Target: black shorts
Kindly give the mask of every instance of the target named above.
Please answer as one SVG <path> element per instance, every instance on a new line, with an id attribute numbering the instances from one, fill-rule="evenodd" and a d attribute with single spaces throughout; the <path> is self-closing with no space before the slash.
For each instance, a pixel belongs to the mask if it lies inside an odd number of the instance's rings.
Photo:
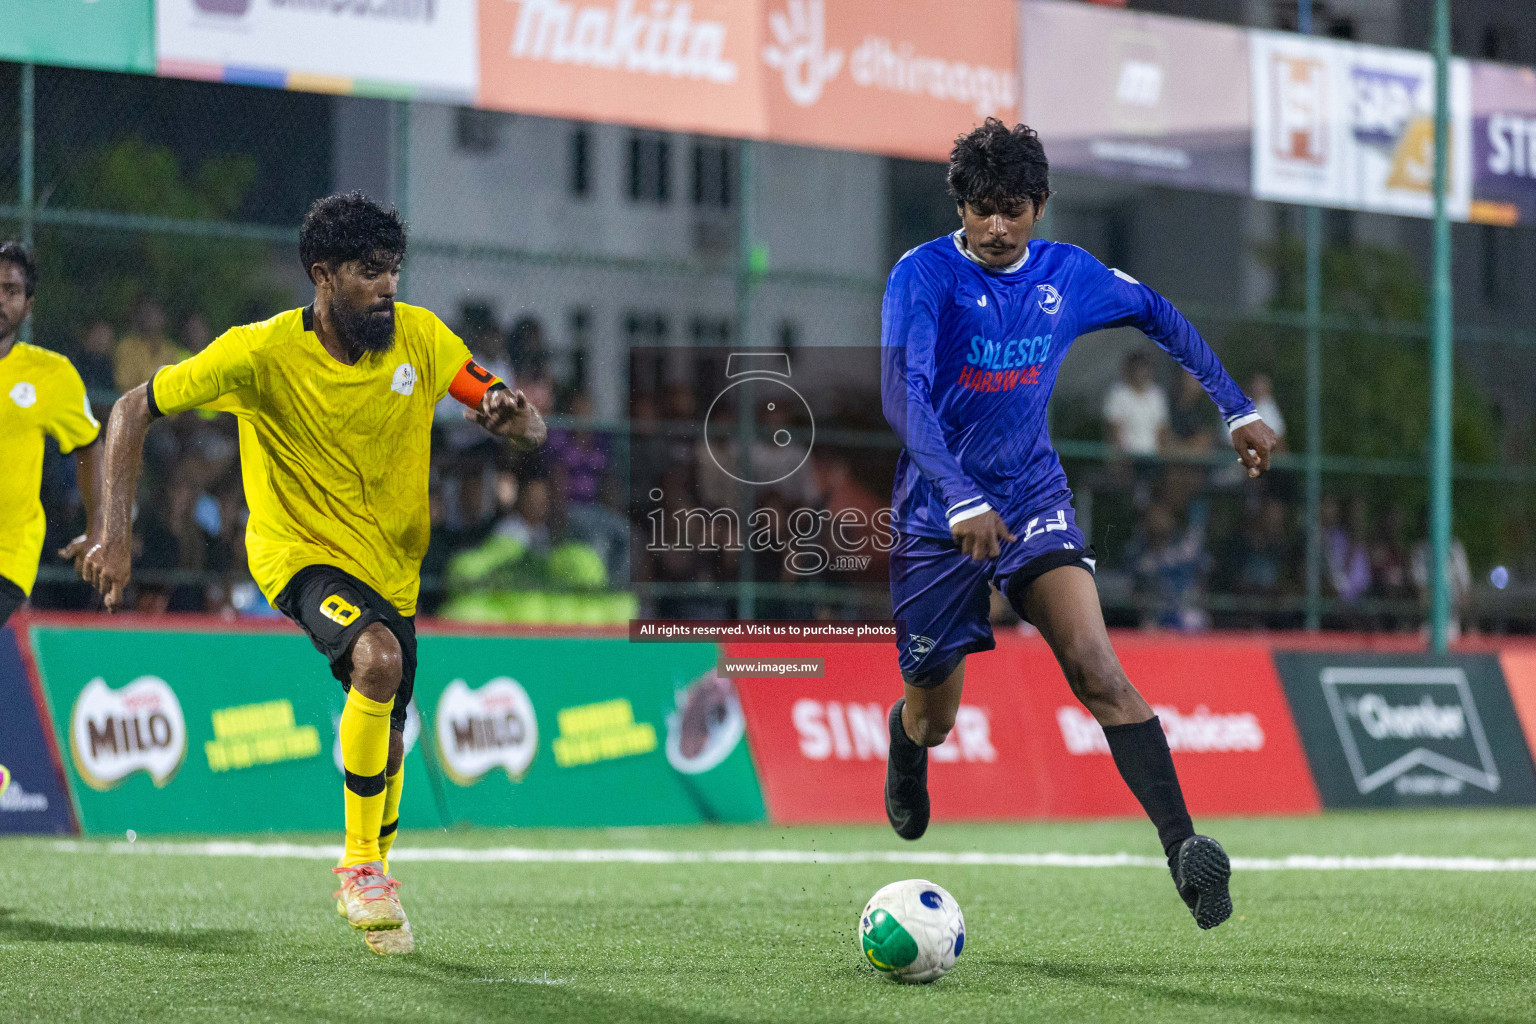
<path id="1" fill-rule="evenodd" d="M 11 614 L 27 601 L 27 596 L 20 586 L 5 577 L 0 577 L 0 627 L 4 626 Z"/>
<path id="2" fill-rule="evenodd" d="M 413 617 L 402 616 L 390 603 L 362 581 L 336 567 L 324 565 L 312 565 L 298 570 L 274 602 L 276 608 L 302 628 L 315 646 L 330 662 L 332 673 L 345 689 L 350 689 L 351 652 L 357 638 L 371 623 L 380 622 L 395 635 L 402 652 L 401 679 L 391 714 L 392 730 L 403 731 L 417 667 L 417 645 Z"/>

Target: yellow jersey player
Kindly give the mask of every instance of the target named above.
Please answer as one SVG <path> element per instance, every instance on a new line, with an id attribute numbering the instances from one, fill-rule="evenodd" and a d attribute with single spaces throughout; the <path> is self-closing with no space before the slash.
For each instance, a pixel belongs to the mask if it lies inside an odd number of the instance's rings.
<path id="1" fill-rule="evenodd" d="M 410 952 L 413 942 L 387 860 L 397 830 L 404 752 L 403 730 L 416 670 L 415 614 L 421 560 L 428 546 L 430 437 L 434 406 L 447 393 L 468 407 L 465 415 L 495 434 L 526 444 L 541 444 L 548 432 L 537 409 L 475 363 L 466 346 L 430 311 L 395 301 L 407 234 L 398 214 L 353 191 L 317 200 L 300 227 L 300 259 L 315 288 L 312 305 L 224 333 L 199 354 L 159 371 L 116 403 L 107 429 L 101 517 L 84 559 L 83 574 L 116 610 L 130 575 L 130 513 L 145 433 L 153 419 L 198 407 L 230 412 L 237 416 L 244 491 L 250 511 L 246 540 L 250 570 L 267 599 L 306 632 L 347 692 L 339 729 L 344 772 L 345 845 L 336 907 L 377 952 Z"/>
<path id="2" fill-rule="evenodd" d="M 95 505 L 99 467 L 98 449 L 99 424 L 92 413 L 82 380 L 70 361 L 62 355 L 18 341 L 19 329 L 32 311 L 37 283 L 37 268 L 29 251 L 17 242 L 0 243 L 0 627 L 28 597 L 35 582 L 46 526 L 40 495 L 45 435 L 54 437 L 64 453 L 75 453 L 79 488 L 89 521 Z M 80 562 L 86 546 L 83 535 L 59 553 Z"/>

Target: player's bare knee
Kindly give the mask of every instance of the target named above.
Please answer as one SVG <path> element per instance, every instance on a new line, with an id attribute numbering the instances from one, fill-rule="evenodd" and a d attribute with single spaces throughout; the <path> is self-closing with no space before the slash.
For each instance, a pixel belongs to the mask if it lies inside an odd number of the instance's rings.
<path id="1" fill-rule="evenodd" d="M 380 623 L 372 623 L 362 632 L 354 644 L 352 655 L 352 684 L 365 696 L 382 703 L 392 700 L 401 682 L 403 660 L 399 642 L 390 630 Z"/>
<path id="2" fill-rule="evenodd" d="M 386 775 L 393 775 L 401 770 L 405 751 L 403 732 L 393 729 L 390 733 L 389 746 L 386 767 Z"/>
<path id="3" fill-rule="evenodd" d="M 1089 642 L 1071 645 L 1063 654 L 1062 663 L 1067 680 L 1075 696 L 1088 707 L 1117 705 L 1125 693 L 1132 692 L 1130 684 L 1113 651 L 1107 644 Z"/>
<path id="4" fill-rule="evenodd" d="M 946 713 L 940 712 L 919 712 L 914 716 L 909 734 L 911 739 L 920 746 L 930 747 L 938 746 L 944 742 L 955 723 L 955 715 L 953 711 Z"/>

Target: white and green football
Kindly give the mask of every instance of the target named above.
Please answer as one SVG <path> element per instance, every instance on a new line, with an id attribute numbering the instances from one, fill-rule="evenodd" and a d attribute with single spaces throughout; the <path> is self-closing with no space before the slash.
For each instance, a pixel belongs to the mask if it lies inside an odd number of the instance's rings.
<path id="1" fill-rule="evenodd" d="M 888 884 L 873 895 L 861 914 L 858 936 L 863 957 L 885 976 L 901 983 L 927 983 L 938 979 L 953 967 L 964 946 L 965 930 L 963 914 L 957 902 L 945 889 L 928 880 L 910 879 Z"/>

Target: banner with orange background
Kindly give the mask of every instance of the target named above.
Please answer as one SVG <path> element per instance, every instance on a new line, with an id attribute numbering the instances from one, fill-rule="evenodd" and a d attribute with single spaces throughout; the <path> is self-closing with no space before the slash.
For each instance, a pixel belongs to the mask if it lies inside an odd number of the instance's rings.
<path id="1" fill-rule="evenodd" d="M 956 137 L 992 115 L 1013 124 L 1018 113 L 1017 27 L 1018 9 L 1014 0 L 970 0 L 962 6 L 935 0 L 764 0 L 761 57 L 767 77 L 764 84 L 769 134 L 776 142 L 865 151 L 929 160 L 946 160 Z"/>
<path id="2" fill-rule="evenodd" d="M 647 0 L 480 0 L 478 105 L 496 109 L 869 152 L 936 160 L 946 158 L 954 138 L 988 116 L 1016 120 L 1019 88 L 1016 61 L 1017 6 L 1014 0 L 970 0 L 963 17 L 939 0 Z"/>
<path id="3" fill-rule="evenodd" d="M 737 137 L 763 137 L 766 133 L 757 38 L 760 21 L 759 0 L 479 0 L 480 68 L 477 105 L 493 109 Z"/>

